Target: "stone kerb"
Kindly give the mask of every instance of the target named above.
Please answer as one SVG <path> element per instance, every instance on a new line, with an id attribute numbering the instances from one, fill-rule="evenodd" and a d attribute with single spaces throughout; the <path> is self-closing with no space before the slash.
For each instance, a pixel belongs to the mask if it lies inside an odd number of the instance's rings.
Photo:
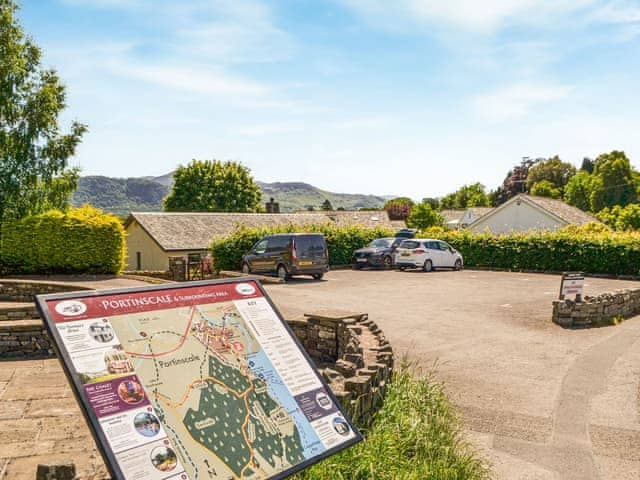
<path id="1" fill-rule="evenodd" d="M 368 426 L 377 410 L 381 406 L 393 369 L 393 350 L 383 333 L 373 321 L 364 313 L 348 313 L 336 311 L 323 311 L 315 313 L 306 314 L 303 320 L 289 320 L 288 323 L 307 351 L 328 383 L 331 389 L 352 419 L 361 426 Z"/>
<path id="2" fill-rule="evenodd" d="M 553 300 L 553 311 L 552 318 L 553 322 L 566 328 L 581 328 L 615 324 L 620 319 L 628 318 L 640 314 L 640 288 L 619 290 L 611 293 L 605 293 L 595 296 L 586 296 L 582 302 L 577 302 L 570 300 Z"/>
<path id="3" fill-rule="evenodd" d="M 89 288 L 76 285 L 71 285 L 63 283 L 51 282 L 44 282 L 12 279 L 8 280 L 4 279 L 0 281 L 0 302 L 33 302 L 36 295 L 43 294 L 67 292 L 82 290 L 89 290 Z"/>

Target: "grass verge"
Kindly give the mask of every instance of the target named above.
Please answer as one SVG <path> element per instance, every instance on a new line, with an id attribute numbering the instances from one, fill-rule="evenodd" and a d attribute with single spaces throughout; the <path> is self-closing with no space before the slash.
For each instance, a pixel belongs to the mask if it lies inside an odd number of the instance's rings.
<path id="1" fill-rule="evenodd" d="M 488 467 L 463 437 L 459 420 L 445 394 L 441 383 L 435 381 L 432 375 L 421 376 L 406 364 L 395 373 L 382 408 L 378 413 L 371 428 L 365 434 L 365 441 L 325 460 L 296 475 L 293 479 L 300 480 L 482 480 L 490 478 Z"/>

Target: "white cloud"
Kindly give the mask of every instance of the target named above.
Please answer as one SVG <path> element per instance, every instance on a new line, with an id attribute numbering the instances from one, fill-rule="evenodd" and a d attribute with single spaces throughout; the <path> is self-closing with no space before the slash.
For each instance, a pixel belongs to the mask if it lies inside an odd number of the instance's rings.
<path id="1" fill-rule="evenodd" d="M 533 109 L 539 105 L 563 98 L 569 93 L 570 89 L 566 86 L 549 84 L 530 84 L 524 83 L 514 85 L 492 92 L 481 95 L 477 97 L 473 100 L 473 104 L 480 115 L 492 121 L 502 121 L 520 118 L 525 116 Z"/>
<path id="2" fill-rule="evenodd" d="M 382 0 L 340 0 L 346 5 L 374 24 L 395 30 L 406 30 L 417 27 L 423 28 L 426 26 L 441 29 L 448 27 L 475 33 L 494 33 L 506 27 L 519 26 L 533 26 L 539 28 L 552 28 L 560 22 L 571 22 L 572 27 L 597 23 L 613 24 L 638 22 L 640 14 L 640 7 L 634 2 L 623 0 L 487 0 L 482 1 L 470 0 L 397 0 L 393 2 Z"/>

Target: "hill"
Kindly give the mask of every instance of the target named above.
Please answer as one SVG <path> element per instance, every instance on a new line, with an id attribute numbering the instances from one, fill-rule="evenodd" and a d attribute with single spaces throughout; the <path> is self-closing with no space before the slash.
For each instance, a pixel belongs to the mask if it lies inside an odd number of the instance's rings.
<path id="1" fill-rule="evenodd" d="M 162 211 L 162 199 L 168 194 L 172 181 L 172 173 L 158 177 L 124 178 L 116 178 L 101 176 L 87 176 L 81 178 L 72 198 L 73 205 L 77 206 L 87 203 L 121 216 L 126 216 L 132 211 Z M 386 199 L 380 196 L 359 194 L 348 194 L 328 192 L 303 182 L 281 182 L 271 183 L 257 182 L 261 189 L 263 202 L 273 198 L 280 203 L 281 212 L 304 210 L 311 206 L 318 210 L 325 199 L 329 200 L 335 209 L 342 207 L 348 210 L 356 210 L 362 208 L 381 208 Z"/>

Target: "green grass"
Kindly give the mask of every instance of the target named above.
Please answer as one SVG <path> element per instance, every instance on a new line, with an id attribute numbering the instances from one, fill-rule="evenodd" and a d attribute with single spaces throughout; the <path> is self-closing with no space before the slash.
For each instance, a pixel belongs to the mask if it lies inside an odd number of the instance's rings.
<path id="1" fill-rule="evenodd" d="M 442 384 L 435 381 L 432 375 L 421 376 L 404 364 L 394 376 L 382 408 L 378 413 L 370 430 L 364 433 L 366 440 L 292 477 L 298 480 L 477 480 L 490 478 L 489 468 L 464 439 L 459 421 L 443 390 Z"/>

